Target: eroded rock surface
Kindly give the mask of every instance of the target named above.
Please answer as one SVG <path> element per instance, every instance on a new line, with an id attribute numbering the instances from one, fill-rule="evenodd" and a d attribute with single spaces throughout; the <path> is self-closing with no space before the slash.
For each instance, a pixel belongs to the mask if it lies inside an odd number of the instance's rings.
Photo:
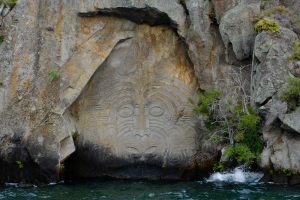
<path id="1" fill-rule="evenodd" d="M 220 32 L 226 48 L 226 56 L 227 62 L 232 63 L 238 60 L 240 61 L 248 58 L 252 55 L 254 43 L 255 38 L 256 34 L 254 30 L 254 20 L 255 16 L 259 14 L 260 8 L 260 1 L 245 1 L 247 2 L 242 2 L 237 6 L 226 12 L 221 21 L 220 26 Z"/>
<path id="2" fill-rule="evenodd" d="M 254 56 L 252 72 L 252 89 L 253 93 L 252 94 L 254 102 L 258 104 L 258 105 L 262 105 L 268 101 L 274 95 L 280 90 L 284 83 L 286 83 L 290 73 L 290 71 L 293 67 L 293 63 L 289 60 L 294 44 L 298 38 L 295 33 L 288 29 L 282 28 L 279 33 L 272 33 L 264 31 L 257 36 L 255 41 L 254 52 Z"/>

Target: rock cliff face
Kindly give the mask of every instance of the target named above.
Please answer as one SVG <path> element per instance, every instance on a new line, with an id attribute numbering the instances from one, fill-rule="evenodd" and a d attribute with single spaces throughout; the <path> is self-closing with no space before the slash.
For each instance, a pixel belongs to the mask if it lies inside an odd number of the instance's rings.
<path id="1" fill-rule="evenodd" d="M 266 121 L 264 136 L 266 143 L 260 164 L 265 169 L 285 169 L 300 173 L 300 158 L 296 147 L 299 143 L 299 109 L 289 114 L 283 102 L 278 100 L 277 93 L 286 82 L 289 75 L 294 73 L 297 66 L 289 60 L 293 45 L 298 39 L 296 23 L 298 1 L 270 1 L 264 5 L 258 0 L 231 0 L 227 1 L 215 0 L 130 0 L 69 0 L 63 1 L 47 0 L 20 0 L 9 14 L 2 18 L 0 33 L 5 36 L 0 48 L 0 165 L 0 181 L 8 181 L 45 182 L 57 180 L 63 165 L 59 163 L 65 162 L 65 170 L 68 176 L 81 178 L 100 177 L 162 179 L 188 179 L 203 175 L 212 168 L 213 163 L 219 159 L 221 149 L 210 142 L 198 119 L 192 111 L 193 107 L 188 101 L 197 91 L 212 88 L 220 88 L 224 91 L 230 91 L 231 80 L 229 74 L 243 66 L 245 70 L 244 75 L 255 105 L 264 110 Z M 254 20 L 260 13 L 263 6 L 271 6 L 272 2 L 275 6 L 281 4 L 287 7 L 295 18 L 291 19 L 290 27 L 283 24 L 279 33 L 262 32 L 258 34 L 254 31 Z"/>

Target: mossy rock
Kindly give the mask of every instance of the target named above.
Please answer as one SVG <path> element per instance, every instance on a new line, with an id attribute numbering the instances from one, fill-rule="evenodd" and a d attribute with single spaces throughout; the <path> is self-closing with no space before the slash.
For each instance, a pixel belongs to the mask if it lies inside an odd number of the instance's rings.
<path id="1" fill-rule="evenodd" d="M 275 32 L 279 32 L 280 30 L 280 25 L 278 23 L 271 19 L 267 18 L 263 18 L 259 20 L 258 21 L 255 25 L 255 31 L 259 33 L 260 32 L 265 31 L 269 31 L 274 33 Z"/>

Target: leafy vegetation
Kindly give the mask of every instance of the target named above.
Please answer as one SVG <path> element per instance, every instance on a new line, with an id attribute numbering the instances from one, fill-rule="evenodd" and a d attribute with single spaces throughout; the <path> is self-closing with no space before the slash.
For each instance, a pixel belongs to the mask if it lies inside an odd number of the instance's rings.
<path id="1" fill-rule="evenodd" d="M 255 31 L 259 33 L 260 32 L 265 31 L 269 31 L 274 33 L 275 32 L 279 32 L 280 28 L 280 25 L 278 23 L 271 19 L 267 18 L 261 18 L 263 19 L 259 19 L 255 25 Z"/>
<path id="2" fill-rule="evenodd" d="M 225 168 L 224 163 L 220 162 L 218 162 L 214 164 L 213 169 L 215 171 L 221 172 L 225 170 Z"/>
<path id="3" fill-rule="evenodd" d="M 194 111 L 200 115 L 204 120 L 205 125 L 210 135 L 210 140 L 215 143 L 226 145 L 225 155 L 228 159 L 238 164 L 245 164 L 250 166 L 261 152 L 263 148 L 261 137 L 261 118 L 249 104 L 249 103 L 244 104 L 245 100 L 235 103 L 229 98 L 225 98 L 223 94 L 219 91 L 214 89 L 213 90 L 209 90 L 197 95 L 198 99 L 197 103 L 191 101 L 195 107 Z M 223 163 L 217 163 L 213 168 L 218 171 L 225 167 Z"/>
<path id="4" fill-rule="evenodd" d="M 230 146 L 225 149 L 225 156 L 229 158 L 233 158 L 234 157 L 237 161 L 237 162 L 242 164 L 251 165 L 256 157 L 255 155 L 246 144 L 238 144 L 235 146 Z"/>
<path id="5" fill-rule="evenodd" d="M 24 167 L 24 165 L 22 161 L 18 160 L 17 159 L 16 163 L 19 169 L 23 169 Z"/>
<path id="6" fill-rule="evenodd" d="M 59 71 L 55 69 L 51 69 L 49 73 L 50 77 L 53 79 L 58 78 L 60 75 Z"/>
<path id="7" fill-rule="evenodd" d="M 0 0 L 0 3 L 4 3 L 11 6 L 15 6 L 18 0 Z"/>
<path id="8" fill-rule="evenodd" d="M 59 168 L 60 170 L 64 170 L 65 169 L 65 165 L 62 163 L 60 163 Z"/>
<path id="9" fill-rule="evenodd" d="M 281 91 L 279 97 L 282 100 L 287 102 L 291 101 L 296 100 L 299 105 L 300 99 L 300 78 L 294 77 L 289 77 L 288 82 L 288 83 Z"/>

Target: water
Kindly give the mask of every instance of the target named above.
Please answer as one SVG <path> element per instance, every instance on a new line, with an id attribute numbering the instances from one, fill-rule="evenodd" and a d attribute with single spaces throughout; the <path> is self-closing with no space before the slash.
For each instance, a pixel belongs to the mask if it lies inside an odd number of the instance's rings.
<path id="1" fill-rule="evenodd" d="M 207 181 L 208 182 L 218 182 L 237 183 L 256 183 L 263 177 L 263 173 L 256 172 L 252 172 L 246 171 L 244 167 L 242 166 L 240 167 L 238 167 L 231 171 L 222 173 L 215 173 L 210 176 Z"/>
<path id="2" fill-rule="evenodd" d="M 134 181 L 98 181 L 65 183 L 40 187 L 18 187 L 12 184 L 0 188 L 0 199 L 27 200 L 49 199 L 62 200 L 111 200 L 209 200 L 214 199 L 218 200 L 235 199 L 241 199 L 268 200 L 273 199 L 277 200 L 292 199 L 300 200 L 300 186 L 288 186 L 272 184 L 263 184 L 257 182 L 261 175 L 260 173 L 245 172 L 240 167 L 230 172 L 213 174 L 209 179 L 203 181 L 185 182 L 160 183 L 156 182 Z"/>

